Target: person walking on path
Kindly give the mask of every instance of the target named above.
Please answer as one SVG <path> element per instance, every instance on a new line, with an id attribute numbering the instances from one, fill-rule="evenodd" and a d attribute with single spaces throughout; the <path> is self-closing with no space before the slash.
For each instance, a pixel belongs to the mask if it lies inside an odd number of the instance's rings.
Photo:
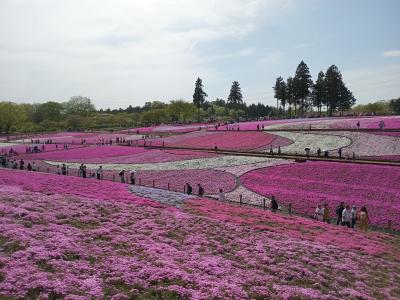
<path id="1" fill-rule="evenodd" d="M 219 189 L 219 201 L 225 201 L 225 195 L 223 191 L 223 189 Z"/>
<path id="2" fill-rule="evenodd" d="M 356 223 L 357 215 L 357 211 L 356 206 L 353 206 L 351 210 L 351 228 L 354 228 Z"/>
<path id="3" fill-rule="evenodd" d="M 132 185 L 135 185 L 135 172 L 132 170 L 130 174 L 130 180 Z"/>
<path id="4" fill-rule="evenodd" d="M 20 170 L 24 170 L 24 164 L 25 164 L 23 159 L 21 159 L 20 162 Z"/>
<path id="5" fill-rule="evenodd" d="M 79 168 L 78 172 L 78 176 L 81 177 L 83 176 L 83 163 L 82 163 Z"/>
<path id="6" fill-rule="evenodd" d="M 366 232 L 368 231 L 369 219 L 368 213 L 366 208 L 365 206 L 361 208 L 358 219 L 359 219 L 359 225 L 361 230 Z"/>
<path id="7" fill-rule="evenodd" d="M 341 225 L 342 223 L 342 214 L 345 207 L 344 206 L 344 202 L 340 202 L 342 203 L 336 208 L 337 221 L 337 225 Z"/>
<path id="8" fill-rule="evenodd" d="M 271 210 L 272 212 L 276 212 L 278 209 L 278 204 L 275 198 L 275 196 L 272 196 L 271 201 Z"/>
<path id="9" fill-rule="evenodd" d="M 349 205 L 348 204 L 342 212 L 342 224 L 343 226 L 347 226 L 349 228 L 351 227 L 351 223 L 352 217 L 351 210 Z"/>
<path id="10" fill-rule="evenodd" d="M 28 162 L 27 169 L 28 171 L 32 171 L 32 165 L 29 163 Z"/>
<path id="11" fill-rule="evenodd" d="M 119 175 L 120 179 L 121 184 L 122 183 L 125 183 L 125 170 L 121 170 L 118 175 Z"/>
<path id="12" fill-rule="evenodd" d="M 199 183 L 198 186 L 198 194 L 199 196 L 203 196 L 204 194 L 204 189 Z"/>
<path id="13" fill-rule="evenodd" d="M 61 170 L 62 174 L 63 175 L 67 175 L 67 168 L 65 164 L 62 164 Z"/>
<path id="14" fill-rule="evenodd" d="M 339 158 L 342 158 L 342 150 L 340 147 L 338 151 Z"/>
<path id="15" fill-rule="evenodd" d="M 323 222 L 325 222 L 329 224 L 330 222 L 330 211 L 328 205 L 329 204 L 325 204 L 323 210 Z"/>
<path id="16" fill-rule="evenodd" d="M 360 122 L 358 120 L 357 124 L 357 128 L 359 131 L 360 127 Z"/>
<path id="17" fill-rule="evenodd" d="M 85 178 L 87 177 L 87 170 L 86 165 L 83 165 L 82 170 L 82 177 Z"/>
<path id="18" fill-rule="evenodd" d="M 96 176 L 98 180 L 104 179 L 103 178 L 103 171 L 102 166 L 98 166 L 100 167 L 96 170 Z"/>
<path id="19" fill-rule="evenodd" d="M 192 186 L 188 183 L 186 183 L 186 193 L 189 195 L 191 195 L 193 190 Z"/>

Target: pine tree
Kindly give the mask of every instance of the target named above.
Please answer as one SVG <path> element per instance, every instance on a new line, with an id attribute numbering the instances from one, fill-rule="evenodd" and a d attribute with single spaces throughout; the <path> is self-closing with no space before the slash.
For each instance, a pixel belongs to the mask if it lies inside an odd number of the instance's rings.
<path id="1" fill-rule="evenodd" d="M 283 107 L 283 115 L 285 115 L 285 107 L 288 99 L 287 90 L 287 86 L 284 80 L 283 82 L 282 80 L 280 88 L 280 92 L 281 100 L 280 98 L 282 109 Z"/>
<path id="2" fill-rule="evenodd" d="M 318 72 L 318 77 L 315 83 L 312 88 L 312 95 L 311 93 L 312 101 L 312 105 L 316 107 L 319 113 L 319 115 L 321 115 L 322 107 L 322 105 L 326 103 L 326 99 L 325 80 L 325 75 L 323 71 Z"/>
<path id="3" fill-rule="evenodd" d="M 325 74 L 326 101 L 327 108 L 327 112 L 328 110 L 330 116 L 332 116 L 333 112 L 337 109 L 342 85 L 342 76 L 340 72 L 336 66 L 332 64 L 328 69 Z"/>
<path id="4" fill-rule="evenodd" d="M 197 107 L 198 111 L 198 122 L 200 122 L 200 109 L 202 105 L 205 101 L 205 97 L 209 96 L 203 91 L 203 87 L 202 80 L 199 78 L 198 77 L 195 84 L 195 88 L 193 96 L 193 102 L 196 107 Z"/>
<path id="5" fill-rule="evenodd" d="M 279 113 L 279 103 L 282 99 L 282 82 L 284 82 L 282 77 L 280 75 L 276 80 L 275 86 L 273 87 L 274 91 L 274 98 L 278 99 L 277 100 L 277 105 L 276 110 L 277 108 L 277 113 Z"/>
<path id="6" fill-rule="evenodd" d="M 307 98 L 310 94 L 310 89 L 312 85 L 312 81 L 308 66 L 303 62 L 305 61 L 301 61 L 296 70 L 294 81 L 295 92 L 294 93 L 296 97 L 296 100 L 300 100 L 300 106 L 301 116 L 305 115 L 304 114 L 305 102 Z"/>
<path id="7" fill-rule="evenodd" d="M 228 103 L 231 106 L 237 111 L 238 107 L 243 104 L 243 97 L 242 95 L 240 86 L 238 82 L 236 81 L 235 80 L 232 84 L 230 91 L 230 93 L 228 99 Z"/>
<path id="8" fill-rule="evenodd" d="M 294 84 L 292 76 L 287 79 L 286 88 L 286 96 L 289 107 L 289 115 L 291 118 L 292 112 L 292 105 L 294 104 L 296 109 L 296 105 L 294 91 Z"/>

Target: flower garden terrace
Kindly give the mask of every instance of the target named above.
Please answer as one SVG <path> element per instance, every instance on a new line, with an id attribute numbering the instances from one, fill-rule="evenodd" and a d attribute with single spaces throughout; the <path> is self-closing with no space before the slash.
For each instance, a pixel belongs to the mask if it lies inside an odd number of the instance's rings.
<path id="1" fill-rule="evenodd" d="M 131 193 L 126 184 L 33 172 L 0 169 L 0 219 L 2 230 L 0 234 L 0 295 L 5 298 L 126 299 L 341 299 L 395 299 L 400 297 L 400 259 L 399 254 L 400 240 L 398 236 L 374 232 L 365 233 L 297 217 L 230 205 L 212 200 L 194 197 L 184 200 L 181 208 L 167 206 L 153 200 L 156 196 L 148 192 L 148 198 Z"/>
<path id="2" fill-rule="evenodd" d="M 337 157 L 338 148 L 342 149 L 342 155 L 348 157 L 354 152 L 362 157 L 396 161 L 400 156 L 399 137 L 379 135 L 361 132 L 350 132 L 342 130 L 334 133 L 328 132 L 318 133 L 281 131 L 272 133 L 268 132 L 209 132 L 203 130 L 151 141 L 153 145 L 160 145 L 159 149 L 151 149 L 142 147 L 102 146 L 84 147 L 78 144 L 76 149 L 47 151 L 40 153 L 18 155 L 18 159 L 23 158 L 27 163 L 33 161 L 44 171 L 56 173 L 56 166 L 65 163 L 69 168 L 69 175 L 77 175 L 77 170 L 81 163 L 86 164 L 90 173 L 94 173 L 99 166 L 103 166 L 105 178 L 119 180 L 117 173 L 121 170 L 135 170 L 137 182 L 142 185 L 183 192 L 187 182 L 194 186 L 199 183 L 205 188 L 207 196 L 215 196 L 222 187 L 228 200 L 262 206 L 264 198 L 269 198 L 274 193 L 255 188 L 242 179 L 249 178 L 245 173 L 264 168 L 274 171 L 279 165 L 288 165 L 288 172 L 282 174 L 283 178 L 289 174 L 291 169 L 296 170 L 303 164 L 296 164 L 294 158 L 303 153 L 306 146 L 311 148 L 311 159 L 317 159 L 315 151 L 319 148 L 328 150 L 331 156 Z M 280 193 L 278 201 L 285 209 L 291 204 L 295 213 L 310 215 L 317 202 L 328 202 L 332 211 L 339 201 L 338 197 L 329 197 L 329 188 L 310 193 L 311 188 L 330 182 L 331 191 L 338 189 L 359 191 L 362 186 L 364 196 L 342 194 L 345 202 L 356 201 L 348 204 L 365 205 L 372 208 L 370 212 L 373 216 L 382 215 L 379 219 L 372 217 L 373 224 L 385 228 L 389 226 L 398 230 L 397 206 L 398 200 L 398 191 L 394 189 L 389 202 L 395 204 L 392 208 L 384 198 L 386 204 L 381 206 L 377 205 L 383 195 L 378 195 L 370 182 L 376 181 L 378 186 L 383 179 L 378 167 L 373 165 L 359 167 L 350 160 L 338 159 L 339 162 L 347 161 L 349 165 L 324 163 L 311 168 L 304 168 L 305 172 L 314 172 L 315 176 L 321 176 L 321 171 L 335 165 L 336 174 L 332 176 L 322 177 L 320 181 L 305 181 L 295 189 L 296 199 L 287 193 Z M 383 168 L 388 175 L 384 180 L 390 186 L 397 187 L 397 168 Z M 353 177 L 352 169 L 361 171 L 355 174 L 363 179 L 365 174 L 375 174 L 362 182 L 352 185 Z M 196 147 L 204 145 L 206 151 L 181 150 L 182 147 Z M 278 145 L 283 153 L 288 155 L 276 156 Z M 302 180 L 302 172 L 295 172 L 297 180 Z M 266 185 L 269 179 L 266 177 L 261 179 L 261 185 Z M 267 155 L 272 147 L 275 154 L 271 156 Z M 218 143 L 218 152 L 214 151 L 214 143 Z M 250 156 L 244 156 L 240 151 L 249 152 Z M 345 185 L 341 184 L 342 180 L 350 184 Z M 285 188 L 281 180 L 281 190 Z M 336 187 L 331 181 L 337 181 Z M 305 203 L 299 207 L 298 202 Z M 376 196 L 364 197 L 371 194 Z M 392 213 L 387 213 L 384 208 Z"/>

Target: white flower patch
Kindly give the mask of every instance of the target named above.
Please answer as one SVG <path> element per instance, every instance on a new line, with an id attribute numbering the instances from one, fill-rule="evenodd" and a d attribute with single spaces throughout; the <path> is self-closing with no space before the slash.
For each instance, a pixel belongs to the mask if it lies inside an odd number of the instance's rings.
<path id="1" fill-rule="evenodd" d="M 329 150 L 333 150 L 349 146 L 353 142 L 350 138 L 343 136 L 338 136 L 341 134 L 334 135 L 307 133 L 286 132 L 282 131 L 283 132 L 274 132 L 274 134 L 290 139 L 294 141 L 294 143 L 290 145 L 282 147 L 281 148 L 282 153 L 291 154 L 305 154 L 305 148 L 310 148 L 310 153 L 315 154 L 319 147 L 322 151 Z M 269 150 L 264 151 L 268 152 Z"/>
<path id="2" fill-rule="evenodd" d="M 127 142 L 128 140 L 131 141 L 140 140 L 144 138 L 144 136 L 142 135 L 128 135 L 130 136 L 126 136 L 124 137 Z"/>
<path id="3" fill-rule="evenodd" d="M 219 157 L 195 159 L 189 160 L 167 162 L 159 163 L 137 164 L 86 164 L 87 168 L 92 169 L 97 169 L 101 165 L 106 170 L 153 170 L 157 171 L 168 170 L 203 169 L 212 169 L 222 167 L 226 167 L 257 163 L 261 162 L 268 161 L 268 158 L 258 157 L 236 156 L 219 156 Z M 64 163 L 70 168 L 76 169 L 80 167 L 80 163 Z M 64 162 L 50 161 L 43 161 L 51 165 L 58 165 Z"/>
<path id="4" fill-rule="evenodd" d="M 189 195 L 182 193 L 159 189 L 140 186 L 135 185 L 130 187 L 130 191 L 136 195 L 146 198 L 149 198 L 153 200 L 158 202 L 175 206 L 180 207 L 183 202 L 187 200 L 198 198 L 199 197 Z"/>
<path id="5" fill-rule="evenodd" d="M 342 150 L 342 155 L 347 156 L 352 156 L 353 151 L 357 156 L 381 156 L 400 155 L 400 137 L 387 136 L 361 132 L 355 132 L 342 131 L 334 133 L 328 132 L 323 133 L 327 135 L 337 134 L 343 136 L 352 140 L 352 144 Z M 337 153 L 337 150 L 332 152 Z"/>
<path id="6" fill-rule="evenodd" d="M 234 202 L 240 202 L 240 195 L 242 195 L 242 202 L 246 204 L 256 205 L 259 206 L 263 206 L 263 199 L 266 199 L 266 206 L 268 207 L 270 204 L 270 199 L 269 199 L 251 191 L 243 186 L 240 186 L 231 192 L 226 194 L 225 195 L 226 200 L 228 200 Z"/>
<path id="7" fill-rule="evenodd" d="M 13 146 L 18 145 L 18 143 L 6 143 L 0 142 L 0 148 L 8 147 L 12 147 Z"/>
<path id="8" fill-rule="evenodd" d="M 293 161 L 291 160 L 287 160 L 275 158 L 267 158 L 265 161 L 252 164 L 241 165 L 235 166 L 222 167 L 218 168 L 213 168 L 216 170 L 224 171 L 232 174 L 238 177 L 252 170 L 262 168 L 280 165 L 285 164 L 293 163 Z"/>

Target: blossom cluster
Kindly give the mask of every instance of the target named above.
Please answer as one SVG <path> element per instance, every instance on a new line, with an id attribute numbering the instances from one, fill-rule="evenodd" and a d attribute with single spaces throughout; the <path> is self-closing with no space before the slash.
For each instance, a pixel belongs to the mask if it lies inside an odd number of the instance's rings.
<path id="1" fill-rule="evenodd" d="M 54 175 L 0 170 L 0 221 L 2 229 L 0 236 L 0 294 L 3 298 L 126 299 L 132 298 L 185 299 L 372 299 L 395 299 L 400 289 L 398 255 L 396 248 L 400 242 L 398 237 L 374 233 L 365 234 L 304 219 L 237 207 L 203 199 L 184 200 L 183 210 L 158 204 L 132 194 L 124 185 L 93 180 L 93 187 L 78 178 L 60 178 Z"/>

